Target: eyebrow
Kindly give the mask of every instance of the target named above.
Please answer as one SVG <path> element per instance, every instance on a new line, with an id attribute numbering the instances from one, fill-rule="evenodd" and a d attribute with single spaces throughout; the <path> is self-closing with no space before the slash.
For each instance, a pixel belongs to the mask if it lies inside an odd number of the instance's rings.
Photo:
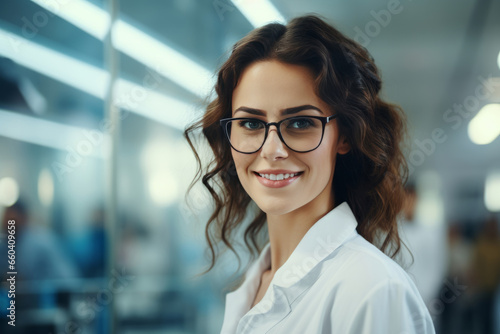
<path id="1" fill-rule="evenodd" d="M 303 105 L 299 106 L 282 109 L 280 114 L 284 115 L 288 115 L 297 113 L 304 110 L 316 110 L 322 114 L 324 114 L 321 109 L 312 105 Z M 252 114 L 261 116 L 265 116 L 267 114 L 262 110 L 243 106 L 238 108 L 237 108 L 234 113 L 238 112 L 239 111 L 243 111 Z"/>

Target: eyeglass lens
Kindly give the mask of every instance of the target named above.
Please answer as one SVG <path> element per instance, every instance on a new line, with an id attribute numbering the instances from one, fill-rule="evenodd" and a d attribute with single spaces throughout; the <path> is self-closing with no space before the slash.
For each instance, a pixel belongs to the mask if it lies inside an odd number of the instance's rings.
<path id="1" fill-rule="evenodd" d="M 323 126 L 321 120 L 309 117 L 297 117 L 285 121 L 280 124 L 280 131 L 286 145 L 293 150 L 298 151 L 308 151 L 317 147 L 321 140 L 323 133 Z M 230 136 L 231 145 L 237 150 L 243 152 L 248 153 L 257 151 L 264 144 L 266 130 L 265 123 L 256 119 L 240 119 L 227 122 L 227 132 Z"/>

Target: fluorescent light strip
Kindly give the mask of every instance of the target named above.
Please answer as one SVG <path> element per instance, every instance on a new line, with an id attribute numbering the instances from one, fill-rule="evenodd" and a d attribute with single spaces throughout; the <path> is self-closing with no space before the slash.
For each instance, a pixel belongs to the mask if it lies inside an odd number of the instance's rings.
<path id="1" fill-rule="evenodd" d="M 232 2 L 238 9 L 248 20 L 255 28 L 260 27 L 266 24 L 273 22 L 281 23 L 286 25 L 286 21 L 280 13 L 269 0 L 232 0 Z"/>
<path id="2" fill-rule="evenodd" d="M 77 149 L 79 143 L 86 139 L 85 134 L 92 130 L 89 129 L 57 123 L 0 109 L 0 136 L 2 136 L 17 140 L 60 150 L 69 151 L 69 148 L 73 149 Z M 89 156 L 99 157 L 103 157 L 102 145 L 97 147 L 93 147 Z"/>
<path id="3" fill-rule="evenodd" d="M 109 29 L 110 19 L 109 14 L 100 8 L 87 1 L 77 1 L 73 0 L 59 1 L 37 0 L 31 0 L 35 3 L 56 15 L 66 20 L 80 29 L 101 40 L 104 39 Z"/>
<path id="4" fill-rule="evenodd" d="M 140 90 L 145 92 L 144 98 L 136 101 L 132 101 L 131 107 L 124 109 L 129 109 L 134 112 L 150 119 L 183 131 L 189 122 L 194 121 L 195 111 L 195 107 L 176 99 L 156 92 L 137 85 L 122 79 L 118 79 L 116 85 L 116 97 L 119 98 L 121 93 L 129 96 L 133 99 L 131 92 Z"/>
<path id="5" fill-rule="evenodd" d="M 211 72 L 172 48 L 160 42 L 132 25 L 121 20 L 117 20 L 113 28 L 113 43 L 116 49 L 155 70 L 161 74 L 197 96 L 204 98 L 214 84 Z M 80 0 L 73 0 L 66 4 L 56 6 L 47 1 L 41 0 L 31 0 L 40 6 L 68 21 L 89 34 L 101 40 L 105 37 L 110 23 L 109 14 L 102 9 L 86 1 Z"/>
<path id="6" fill-rule="evenodd" d="M 117 49 L 153 69 L 162 75 L 172 80 L 189 91 L 198 96 L 203 97 L 208 93 L 213 85 L 210 72 L 195 62 L 189 59 L 177 51 L 163 44 L 149 35 L 132 26 L 118 19 L 113 28 L 113 43 Z"/>
<path id="7" fill-rule="evenodd" d="M 101 99 L 105 98 L 109 77 L 108 72 L 42 46 L 0 29 L 0 38 L 14 43 L 0 43 L 0 55 L 13 59 L 26 67 L 74 87 Z M 193 119 L 195 110 L 193 106 L 173 98 L 156 92 L 152 90 L 123 79 L 118 79 L 115 88 L 115 101 L 119 107 L 124 108 L 124 104 L 119 104 L 123 97 L 127 97 L 128 103 L 125 108 L 143 116 L 183 131 L 188 122 Z M 134 92 L 140 92 L 141 99 L 134 99 Z"/>
<path id="8" fill-rule="evenodd" d="M 0 54 L 15 61 L 16 63 L 81 90 L 89 94 L 102 99 L 105 97 L 106 88 L 108 84 L 109 76 L 104 70 L 35 43 L 11 33 L 0 29 L 0 40 L 4 38 L 5 42 L 0 42 Z"/>

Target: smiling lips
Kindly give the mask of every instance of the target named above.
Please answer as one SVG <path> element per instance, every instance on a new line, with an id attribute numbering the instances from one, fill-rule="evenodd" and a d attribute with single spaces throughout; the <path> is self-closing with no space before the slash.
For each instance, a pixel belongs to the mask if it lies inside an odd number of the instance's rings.
<path id="1" fill-rule="evenodd" d="M 254 172 L 259 182 L 265 186 L 272 188 L 278 188 L 286 186 L 293 182 L 300 177 L 303 173 L 302 171 L 278 170 L 263 170 L 258 172 Z"/>

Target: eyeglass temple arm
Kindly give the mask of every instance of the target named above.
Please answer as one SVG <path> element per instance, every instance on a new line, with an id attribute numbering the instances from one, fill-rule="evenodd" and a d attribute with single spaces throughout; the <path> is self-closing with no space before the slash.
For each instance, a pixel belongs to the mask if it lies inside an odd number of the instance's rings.
<path id="1" fill-rule="evenodd" d="M 326 118 L 326 122 L 328 122 L 332 119 L 336 117 L 337 117 L 338 114 L 334 114 L 334 115 L 329 116 Z"/>

